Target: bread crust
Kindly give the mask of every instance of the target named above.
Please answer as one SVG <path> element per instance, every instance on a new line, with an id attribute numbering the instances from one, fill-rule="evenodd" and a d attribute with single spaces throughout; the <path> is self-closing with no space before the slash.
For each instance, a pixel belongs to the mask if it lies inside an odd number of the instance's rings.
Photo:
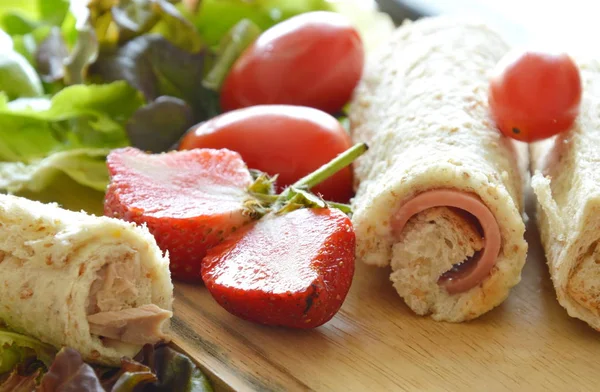
<path id="1" fill-rule="evenodd" d="M 393 258 L 393 249 L 397 241 L 392 232 L 391 217 L 402 204 L 419 193 L 434 189 L 452 189 L 476 194 L 494 215 L 500 228 L 502 239 L 501 251 L 490 276 L 479 285 L 463 293 L 451 295 L 442 291 L 434 299 L 435 305 L 430 308 L 433 319 L 459 322 L 477 317 L 501 303 L 507 296 L 511 287 L 518 283 L 527 252 L 522 213 L 527 151 L 525 146 L 500 136 L 489 116 L 487 93 L 489 72 L 509 48 L 497 34 L 480 23 L 446 17 L 424 18 L 401 26 L 368 62 L 363 79 L 357 89 L 350 108 L 351 132 L 354 142 L 367 142 L 371 149 L 355 165 L 357 194 L 353 201 L 354 212 L 353 221 L 357 236 L 357 257 L 359 261 L 380 266 L 388 266 Z"/>
<path id="2" fill-rule="evenodd" d="M 571 130 L 549 140 L 534 144 L 530 147 L 531 153 L 532 186 L 537 199 L 536 218 L 550 273 L 559 303 L 565 308 L 570 316 L 583 320 L 596 330 L 600 329 L 600 231 L 600 148 L 600 62 L 580 56 L 577 60 L 582 77 L 583 93 L 579 116 Z"/>
<path id="3" fill-rule="evenodd" d="M 147 229 L 120 220 L 64 210 L 53 204 L 45 204 L 10 195 L 0 195 L 0 319 L 13 329 L 58 347 L 67 346 L 77 349 L 86 360 L 105 364 L 118 365 L 122 356 L 133 357 L 142 347 L 135 345 L 121 345 L 117 348 L 105 346 L 98 336 L 91 335 L 87 320 L 90 290 L 99 270 L 108 264 L 126 262 L 135 271 L 134 290 L 118 298 L 117 306 L 134 307 L 152 303 L 166 310 L 172 310 L 173 288 L 170 277 L 168 257 L 163 256 L 154 239 Z"/>

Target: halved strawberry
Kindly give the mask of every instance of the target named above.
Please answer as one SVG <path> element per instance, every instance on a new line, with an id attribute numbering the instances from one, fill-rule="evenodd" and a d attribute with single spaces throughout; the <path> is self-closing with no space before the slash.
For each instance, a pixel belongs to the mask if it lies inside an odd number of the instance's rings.
<path id="1" fill-rule="evenodd" d="M 247 320 L 268 325 L 298 328 L 314 328 L 330 320 L 340 308 L 350 288 L 354 271 L 355 249 L 355 236 L 350 219 L 338 209 L 322 208 L 301 208 L 282 214 L 272 213 L 229 236 L 224 242 L 209 250 L 202 262 L 202 277 L 206 286 L 216 301 L 229 312 Z"/>
<path id="2" fill-rule="evenodd" d="M 105 215 L 147 225 L 163 251 L 169 251 L 172 276 L 177 279 L 192 281 L 200 280 L 200 263 L 207 250 L 220 242 L 228 235 L 247 223 L 250 219 L 244 212 L 244 202 L 248 197 L 247 188 L 252 182 L 252 178 L 245 164 L 238 153 L 229 150 L 199 149 L 181 152 L 172 152 L 160 154 L 147 154 L 135 148 L 122 148 L 110 153 L 107 160 L 111 181 L 106 194 L 104 209 Z"/>

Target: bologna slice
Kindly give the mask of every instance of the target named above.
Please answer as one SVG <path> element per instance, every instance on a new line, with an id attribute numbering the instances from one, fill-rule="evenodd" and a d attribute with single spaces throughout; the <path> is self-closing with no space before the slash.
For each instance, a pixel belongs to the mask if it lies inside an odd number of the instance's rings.
<path id="1" fill-rule="evenodd" d="M 11 328 L 58 347 L 68 346 L 78 350 L 88 361 L 118 365 L 122 356 L 134 356 L 144 344 L 168 340 L 165 330 L 172 315 L 171 309 L 173 288 L 170 278 L 167 258 L 163 256 L 154 239 L 146 229 L 119 220 L 64 210 L 55 205 L 48 205 L 13 196 L 0 195 L 0 319 Z"/>
<path id="2" fill-rule="evenodd" d="M 583 95 L 578 119 L 570 131 L 550 140 L 537 143 L 531 146 L 532 167 L 534 172 L 532 179 L 532 186 L 537 199 L 537 221 L 551 276 L 559 302 L 567 311 L 570 316 L 581 319 L 597 330 L 600 330 L 600 127 L 600 63 L 596 61 L 587 61 L 580 59 L 580 67 L 583 85 Z"/>
<path id="3" fill-rule="evenodd" d="M 519 281 L 527 250 L 522 212 L 527 153 L 523 146 L 501 136 L 491 121 L 487 104 L 488 74 L 509 48 L 497 34 L 480 24 L 440 17 L 428 18 L 401 26 L 369 61 L 350 108 L 353 141 L 367 143 L 371 149 L 356 162 L 357 195 L 353 201 L 354 211 L 353 221 L 357 237 L 357 259 L 369 264 L 392 267 L 391 279 L 396 290 L 414 312 L 440 320 L 459 322 L 477 317 L 501 303 Z"/>

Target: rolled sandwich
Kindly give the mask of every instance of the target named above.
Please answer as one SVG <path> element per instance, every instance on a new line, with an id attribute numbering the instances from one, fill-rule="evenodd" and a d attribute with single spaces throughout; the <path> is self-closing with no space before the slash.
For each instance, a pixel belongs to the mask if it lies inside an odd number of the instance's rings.
<path id="1" fill-rule="evenodd" d="M 171 316 L 172 296 L 173 289 L 168 266 L 168 258 L 163 256 L 154 239 L 147 229 L 115 219 L 64 210 L 55 205 L 48 205 L 13 196 L 0 195 L 0 319 L 14 330 L 32 336 L 57 347 L 68 346 L 78 350 L 87 361 L 119 365 L 121 356 L 134 356 L 145 343 L 154 343 L 168 339 L 165 329 Z"/>
<path id="2" fill-rule="evenodd" d="M 600 332 L 600 145 L 600 62 L 580 60 L 580 67 L 583 85 L 583 95 L 578 119 L 570 131 L 550 140 L 537 143 L 531 146 L 531 164 L 535 173 L 532 178 L 532 186 L 537 199 L 537 221 L 551 276 L 559 303 L 565 308 L 570 316 L 579 318 Z"/>
<path id="3" fill-rule="evenodd" d="M 500 304 L 507 296 L 511 287 L 519 282 L 527 251 L 522 213 L 524 176 L 526 171 L 526 150 L 505 138 L 496 130 L 489 116 L 487 102 L 488 74 L 508 49 L 502 39 L 484 25 L 450 18 L 426 18 L 400 27 L 369 61 L 350 108 L 353 141 L 367 143 L 371 149 L 356 162 L 357 194 L 353 201 L 354 212 L 353 221 L 357 238 L 357 259 L 369 264 L 384 266 L 391 265 L 391 279 L 397 291 L 413 311 L 421 315 L 430 314 L 434 319 L 458 322 L 474 318 Z"/>

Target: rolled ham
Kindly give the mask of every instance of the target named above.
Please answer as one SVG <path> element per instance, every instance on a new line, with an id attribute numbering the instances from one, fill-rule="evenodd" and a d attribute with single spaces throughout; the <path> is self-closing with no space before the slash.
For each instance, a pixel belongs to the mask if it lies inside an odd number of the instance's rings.
<path id="1" fill-rule="evenodd" d="M 531 146 L 531 163 L 533 171 L 532 184 L 537 201 L 536 217 L 551 276 L 559 303 L 565 308 L 570 316 L 583 320 L 595 329 L 600 331 L 600 128 L 600 61 L 578 58 L 583 86 L 583 93 L 579 117 L 571 130 L 553 139 L 537 143 Z"/>
<path id="2" fill-rule="evenodd" d="M 68 346 L 79 351 L 87 361 L 118 366 L 121 356 L 133 357 L 145 343 L 155 343 L 168 340 L 168 323 L 172 313 L 173 288 L 170 277 L 168 258 L 163 255 L 148 230 L 120 220 L 64 210 L 53 204 L 44 204 L 13 196 L 0 195 L 0 320 L 16 331 L 35 337 L 58 348 Z"/>
<path id="3" fill-rule="evenodd" d="M 468 21 L 442 17 L 425 19 L 402 25 L 369 61 L 350 108 L 351 134 L 355 142 L 366 142 L 371 149 L 356 162 L 357 194 L 353 201 L 358 261 L 379 266 L 392 266 L 391 279 L 396 290 L 414 312 L 440 320 L 459 322 L 477 317 L 501 303 L 519 281 L 527 250 L 522 212 L 526 162 L 526 148 L 501 136 L 490 119 L 487 101 L 488 74 L 508 49 L 503 40 L 484 25 Z"/>

